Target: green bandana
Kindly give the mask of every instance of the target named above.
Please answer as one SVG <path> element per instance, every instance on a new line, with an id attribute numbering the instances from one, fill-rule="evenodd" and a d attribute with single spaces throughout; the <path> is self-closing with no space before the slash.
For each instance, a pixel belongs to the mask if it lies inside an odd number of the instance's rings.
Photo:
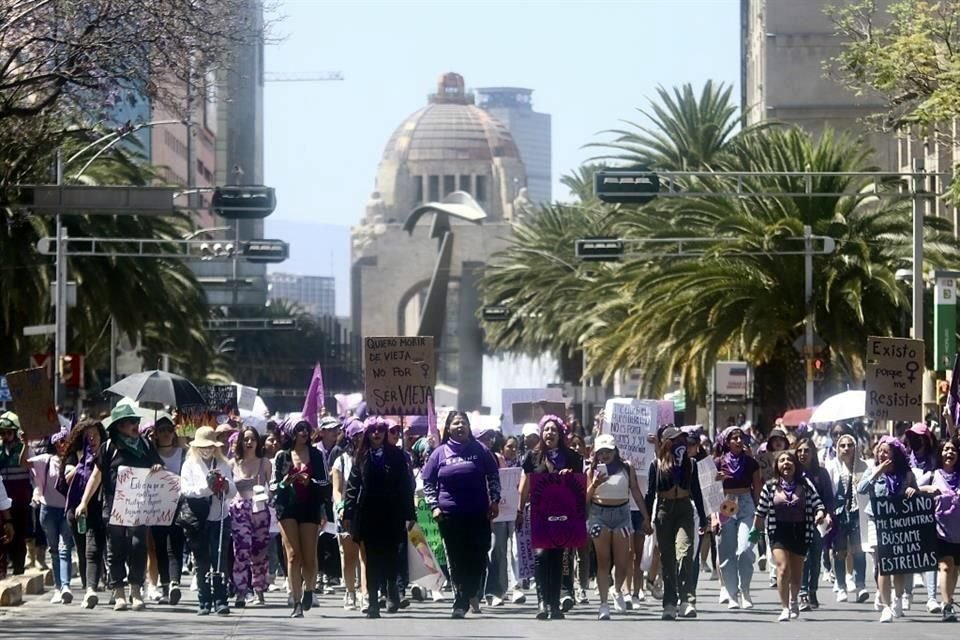
<path id="1" fill-rule="evenodd" d="M 117 437 L 118 441 L 132 454 L 138 458 L 145 456 L 146 448 L 143 440 L 138 436 L 128 437 L 118 433 Z"/>

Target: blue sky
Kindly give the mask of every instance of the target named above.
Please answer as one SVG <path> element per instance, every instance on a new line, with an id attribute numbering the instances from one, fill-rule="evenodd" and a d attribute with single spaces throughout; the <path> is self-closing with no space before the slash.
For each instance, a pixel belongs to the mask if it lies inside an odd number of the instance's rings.
<path id="1" fill-rule="evenodd" d="M 291 240 L 293 256 L 281 269 L 305 274 L 337 276 L 338 311 L 346 314 L 350 248 L 343 231 L 325 225 L 349 226 L 360 220 L 384 145 L 395 127 L 409 114 L 424 105 L 440 74 L 451 70 L 463 75 L 468 86 L 517 86 L 533 88 L 534 109 L 553 115 L 554 198 L 567 196 L 556 180 L 592 155 L 583 145 L 599 139 L 599 131 L 617 126 L 620 119 L 643 120 L 634 108 L 644 106 L 659 84 L 670 88 L 689 82 L 698 86 L 708 79 L 739 85 L 739 0 L 648 0 L 592 1 L 503 0 L 369 1 L 285 0 L 279 9 L 283 17 L 274 31 L 282 40 L 266 47 L 266 70 L 279 72 L 342 71 L 344 82 L 268 83 L 265 98 L 265 181 L 278 189 L 278 209 L 267 222 L 268 236 L 298 230 Z M 318 233 L 299 233 L 312 225 Z"/>

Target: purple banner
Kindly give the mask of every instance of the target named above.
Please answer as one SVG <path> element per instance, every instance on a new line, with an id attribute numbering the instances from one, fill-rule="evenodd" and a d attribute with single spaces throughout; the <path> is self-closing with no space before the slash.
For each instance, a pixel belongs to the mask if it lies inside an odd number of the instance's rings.
<path id="1" fill-rule="evenodd" d="M 587 543 L 586 512 L 586 476 L 582 473 L 535 473 L 530 475 L 531 535 L 533 547 L 539 549 L 562 548 L 580 548 Z"/>

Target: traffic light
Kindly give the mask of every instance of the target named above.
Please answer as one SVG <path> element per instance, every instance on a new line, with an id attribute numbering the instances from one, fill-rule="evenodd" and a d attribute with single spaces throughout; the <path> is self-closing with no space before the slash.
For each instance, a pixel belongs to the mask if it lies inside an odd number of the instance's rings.
<path id="1" fill-rule="evenodd" d="M 611 203 L 642 204 L 649 202 L 655 199 L 660 189 L 659 177 L 653 172 L 644 167 L 608 169 L 596 172 L 594 180 L 595 194 L 602 202 Z"/>
<path id="2" fill-rule="evenodd" d="M 576 240 L 575 247 L 575 254 L 578 259 L 583 261 L 600 262 L 616 262 L 621 260 L 625 254 L 625 246 L 624 241 L 616 238 L 587 238 Z"/>
<path id="3" fill-rule="evenodd" d="M 84 387 L 84 358 L 82 354 L 66 354 L 61 356 L 58 365 L 60 378 L 65 388 L 74 389 L 79 389 Z"/>
<path id="4" fill-rule="evenodd" d="M 234 244 L 229 242 L 223 243 L 220 242 L 210 243 L 205 242 L 200 245 L 201 260 L 226 259 L 232 258 L 235 252 Z"/>
<path id="5" fill-rule="evenodd" d="M 262 219 L 273 213 L 276 207 L 276 196 L 275 191 L 272 187 L 260 186 L 224 186 L 215 188 L 211 202 L 211 208 L 215 214 L 227 219 Z"/>
<path id="6" fill-rule="evenodd" d="M 507 320 L 510 315 L 510 311 L 508 307 L 501 305 L 492 305 L 490 306 L 485 306 L 482 310 L 482 320 L 489 322 L 502 322 Z"/>
<path id="7" fill-rule="evenodd" d="M 241 254 L 246 261 L 254 263 L 279 263 L 288 259 L 289 255 L 289 244 L 281 240 L 271 239 L 252 239 L 241 244 Z"/>

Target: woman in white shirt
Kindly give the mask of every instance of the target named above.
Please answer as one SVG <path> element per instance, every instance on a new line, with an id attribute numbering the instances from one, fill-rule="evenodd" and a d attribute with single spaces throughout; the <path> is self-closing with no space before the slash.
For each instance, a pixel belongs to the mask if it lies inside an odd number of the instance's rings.
<path id="1" fill-rule="evenodd" d="M 181 493 L 196 521 L 196 527 L 185 530 L 190 548 L 194 555 L 198 584 L 199 615 L 208 615 L 213 611 L 220 615 L 230 614 L 223 571 L 227 565 L 227 557 L 230 547 L 230 522 L 226 505 L 236 493 L 231 468 L 222 451 L 222 444 L 216 440 L 214 428 L 201 426 L 197 431 L 181 471 Z M 217 575 L 213 575 L 212 567 L 216 567 Z"/>
<path id="2" fill-rule="evenodd" d="M 73 597 L 70 586 L 74 540 L 66 515 L 66 482 L 61 472 L 62 458 L 66 453 L 69 430 L 62 430 L 50 437 L 50 448 L 46 453 L 29 458 L 34 486 L 34 500 L 40 504 L 40 523 L 44 531 L 51 556 L 54 582 L 54 593 L 50 603 L 57 604 L 71 604 Z"/>

